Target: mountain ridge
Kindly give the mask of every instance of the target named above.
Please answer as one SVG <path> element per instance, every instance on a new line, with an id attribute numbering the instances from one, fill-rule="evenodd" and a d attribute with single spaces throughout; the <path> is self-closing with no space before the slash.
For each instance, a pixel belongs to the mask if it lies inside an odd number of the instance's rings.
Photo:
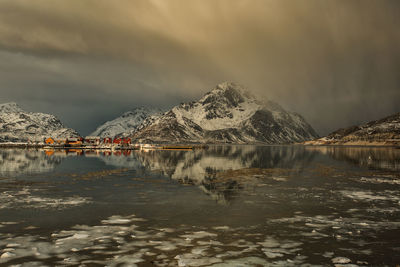
<path id="1" fill-rule="evenodd" d="M 120 116 L 112 120 L 108 121 L 101 125 L 97 127 L 95 131 L 88 135 L 92 136 L 109 137 L 127 136 L 133 131 L 134 131 L 149 117 L 161 115 L 162 111 L 161 109 L 157 108 L 142 107 L 138 107 L 124 113 Z"/>
<path id="2" fill-rule="evenodd" d="M 6 103 L 0 104 L 0 142 L 22 142 L 42 140 L 47 137 L 61 138 L 74 137 L 78 137 L 79 133 L 71 128 L 67 128 L 56 116 L 49 114 L 37 112 L 28 112 L 24 110 L 15 102 Z"/>
<path id="3" fill-rule="evenodd" d="M 302 116 L 296 113 L 287 111 L 277 103 L 269 100 L 260 100 L 244 87 L 232 82 L 224 82 L 219 84 L 205 94 L 198 100 L 180 104 L 165 112 L 157 108 L 140 107 L 124 113 L 120 116 L 99 126 L 89 135 L 104 137 L 130 137 L 133 142 L 146 143 L 205 143 L 266 144 L 286 144 L 315 139 L 318 135 Z M 65 127 L 57 117 L 48 114 L 23 111 L 14 101 L 9 103 L 0 104 L 0 141 L 24 141 L 46 137 L 74 137 L 79 135 L 75 130 Z"/>
<path id="4" fill-rule="evenodd" d="M 257 99 L 248 91 L 240 85 L 230 82 L 223 82 L 207 93 L 197 101 L 182 103 L 174 107 L 149 123 L 144 127 L 139 127 L 137 131 L 131 135 L 132 139 L 142 142 L 195 143 L 236 143 L 240 144 L 251 143 L 283 144 L 297 142 L 315 138 L 318 136 L 309 124 L 298 114 L 286 111 L 278 104 L 272 101 L 261 101 Z"/>
<path id="5" fill-rule="evenodd" d="M 400 146 L 400 113 L 395 113 L 380 119 L 361 124 L 339 129 L 321 138 L 304 142 L 307 145 L 371 145 L 382 146 L 380 145 L 389 146 Z"/>

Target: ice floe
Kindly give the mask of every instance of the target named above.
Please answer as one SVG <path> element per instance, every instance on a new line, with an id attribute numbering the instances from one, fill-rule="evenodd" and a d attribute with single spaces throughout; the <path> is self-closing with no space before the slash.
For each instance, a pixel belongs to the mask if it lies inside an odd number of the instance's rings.
<path id="1" fill-rule="evenodd" d="M 26 187 L 18 191 L 5 191 L 0 193 L 0 209 L 10 209 L 23 207 L 26 208 L 51 209 L 65 209 L 74 206 L 78 206 L 89 203 L 91 202 L 90 198 L 78 196 L 64 197 L 55 197 L 43 196 L 38 193 L 39 189 L 33 190 Z M 36 192 L 33 195 L 32 192 Z"/>
<path id="2" fill-rule="evenodd" d="M 69 229 L 53 232 L 47 236 L 21 235 L 8 234 L 7 238 L 0 240 L 0 247 L 1 253 L 0 264 L 5 264 L 12 259 L 32 258 L 35 262 L 52 263 L 49 265 L 90 265 L 94 264 L 112 266 L 126 265 L 131 266 L 145 262 L 149 262 L 156 266 L 228 266 L 232 264 L 236 266 L 255 266 L 268 263 L 267 259 L 273 260 L 279 258 L 284 261 L 294 263 L 302 263 L 304 259 L 300 259 L 297 252 L 303 243 L 286 240 L 279 240 L 272 236 L 268 236 L 259 242 L 246 238 L 241 234 L 223 236 L 228 229 L 237 232 L 240 228 L 220 227 L 210 227 L 208 231 L 200 227 L 184 226 L 180 229 L 162 228 L 148 228 L 142 225 L 144 222 L 134 215 L 120 216 L 115 215 L 100 221 L 100 225 L 76 225 Z M 255 235 L 250 238 L 260 238 L 260 235 Z"/>
<path id="3" fill-rule="evenodd" d="M 378 192 L 368 191 L 358 191 L 352 190 L 354 191 L 347 190 L 343 190 L 339 192 L 344 196 L 352 199 L 366 201 L 399 201 L 399 199 L 398 192 L 391 191 L 387 190 Z"/>
<path id="4" fill-rule="evenodd" d="M 361 177 L 358 181 L 366 183 L 381 184 L 387 184 L 396 185 L 400 185 L 400 179 L 385 177 Z"/>
<path id="5" fill-rule="evenodd" d="M 253 227 L 246 228 L 220 227 L 222 226 L 207 227 L 181 226 L 177 229 L 158 227 L 148 227 L 147 222 L 134 215 L 124 216 L 116 215 L 101 220 L 98 225 L 77 225 L 68 229 L 56 231 L 47 236 L 35 235 L 19 235 L 9 234 L 4 238 L 0 240 L 0 265 L 5 264 L 15 259 L 30 258 L 34 262 L 53 265 L 82 265 L 133 266 L 147 263 L 156 266 L 285 266 L 298 266 L 307 263 L 308 258 L 307 249 L 311 238 L 303 233 L 322 237 L 320 245 L 327 241 L 332 242 L 332 232 L 336 238 L 341 235 L 341 241 L 346 240 L 349 235 L 357 235 L 360 241 L 375 232 L 369 229 L 377 229 L 381 227 L 397 229 L 400 225 L 387 222 L 361 221 L 356 218 L 343 218 L 333 215 L 325 216 L 321 215 L 310 217 L 302 215 L 294 215 L 293 217 L 270 220 L 267 224 L 274 228 L 273 224 L 279 224 L 281 228 L 286 230 L 272 234 L 257 232 L 250 234 L 247 229 L 258 229 Z M 370 255 L 374 252 L 364 246 L 369 246 L 368 242 L 354 244 L 354 248 L 343 247 L 328 252 L 322 248 L 313 252 L 325 260 L 323 264 L 348 265 L 352 262 L 341 256 L 334 257 L 342 252 L 360 255 Z M 293 225 L 298 233 L 299 239 L 292 239 L 283 237 Z"/>
<path id="6" fill-rule="evenodd" d="M 16 255 L 12 253 L 7 251 L 8 252 L 3 252 L 5 253 L 1 254 L 0 258 L 4 259 L 5 258 L 9 258 L 14 256 Z"/>
<path id="7" fill-rule="evenodd" d="M 332 259 L 332 263 L 335 264 L 346 264 L 351 262 L 351 260 L 345 257 L 336 257 Z"/>

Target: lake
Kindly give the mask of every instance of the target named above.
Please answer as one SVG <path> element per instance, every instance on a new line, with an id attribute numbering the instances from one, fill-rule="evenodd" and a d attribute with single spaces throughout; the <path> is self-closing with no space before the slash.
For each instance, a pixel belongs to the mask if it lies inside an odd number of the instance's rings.
<path id="1" fill-rule="evenodd" d="M 206 149 L 187 151 L 120 151 L 114 152 L 61 150 L 57 151 L 8 149 L 0 149 L 0 265 L 9 266 L 196 266 L 262 266 L 337 265 L 347 266 L 393 265 L 400 264 L 400 149 L 390 148 L 353 147 L 258 146 L 211 146 Z"/>

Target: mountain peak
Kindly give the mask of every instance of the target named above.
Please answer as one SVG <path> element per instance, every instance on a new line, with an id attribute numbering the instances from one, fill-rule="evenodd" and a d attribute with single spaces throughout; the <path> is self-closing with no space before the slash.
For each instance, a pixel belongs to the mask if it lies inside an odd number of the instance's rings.
<path id="1" fill-rule="evenodd" d="M 20 107 L 16 102 L 10 102 L 6 103 L 0 104 L 0 111 L 1 113 L 10 112 L 21 112 L 23 111 Z"/>
<path id="2" fill-rule="evenodd" d="M 60 138 L 80 136 L 75 130 L 65 127 L 60 120 L 53 115 L 43 113 L 27 112 L 20 108 L 17 103 L 13 102 L 0 104 L 0 142 L 25 142 L 29 140 L 42 140 L 46 137 Z"/>
<path id="3" fill-rule="evenodd" d="M 277 104 L 270 101 L 263 102 L 253 96 L 244 87 L 232 82 L 223 82 L 214 87 L 214 89 L 205 94 L 199 101 L 194 101 L 176 106 L 156 119 L 132 132 L 132 138 L 140 141 L 169 142 L 212 142 L 251 143 L 257 142 L 270 143 L 288 143 L 311 139 L 317 136 L 311 126 L 300 116 L 286 111 Z"/>
<path id="4" fill-rule="evenodd" d="M 243 87 L 233 82 L 227 81 L 225 81 L 220 83 L 215 87 L 220 89 L 223 90 L 227 90 L 229 88 L 241 88 Z"/>
<path id="5" fill-rule="evenodd" d="M 242 86 L 238 84 L 233 82 L 226 81 L 221 83 L 220 83 L 212 90 L 208 93 L 224 93 L 228 91 L 233 91 L 238 94 L 247 96 L 249 95 L 249 91 Z"/>
<path id="6" fill-rule="evenodd" d="M 215 88 L 204 95 L 204 96 L 198 101 L 204 105 L 221 101 L 225 102 L 229 106 L 237 107 L 239 104 L 250 100 L 252 102 L 257 99 L 246 89 L 242 86 L 232 82 L 223 82 L 218 84 Z"/>
<path id="7" fill-rule="evenodd" d="M 141 107 L 134 108 L 131 110 L 126 112 L 121 115 L 122 118 L 131 117 L 141 117 L 139 116 L 145 117 L 153 115 L 160 113 L 162 113 L 162 110 L 158 108 L 145 107 L 143 106 Z"/>
<path id="8" fill-rule="evenodd" d="M 101 125 L 93 132 L 89 135 L 93 136 L 110 137 L 121 136 L 135 130 L 140 125 L 146 120 L 154 116 L 156 117 L 161 115 L 162 110 L 158 108 L 144 107 L 138 107 L 124 113 L 120 116 L 110 121 L 108 121 Z"/>

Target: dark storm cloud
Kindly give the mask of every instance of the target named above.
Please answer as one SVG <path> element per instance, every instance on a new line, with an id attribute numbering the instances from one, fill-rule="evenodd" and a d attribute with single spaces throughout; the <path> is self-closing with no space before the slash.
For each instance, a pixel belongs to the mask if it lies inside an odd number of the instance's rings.
<path id="1" fill-rule="evenodd" d="M 400 111 L 397 103 L 400 98 L 400 53 L 399 18 L 400 4 L 396 1 L 341 0 L 329 1 L 210 0 L 196 1 L 161 0 L 157 1 L 118 1 L 86 0 L 54 1 L 2 0 L 0 4 L 0 101 L 17 101 L 27 109 L 54 113 L 69 125 L 87 133 L 99 123 L 112 118 L 127 109 L 140 105 L 147 105 L 167 107 L 199 96 L 221 81 L 232 80 L 240 83 L 266 97 L 282 103 L 287 109 L 302 113 L 320 133 L 383 116 Z"/>

